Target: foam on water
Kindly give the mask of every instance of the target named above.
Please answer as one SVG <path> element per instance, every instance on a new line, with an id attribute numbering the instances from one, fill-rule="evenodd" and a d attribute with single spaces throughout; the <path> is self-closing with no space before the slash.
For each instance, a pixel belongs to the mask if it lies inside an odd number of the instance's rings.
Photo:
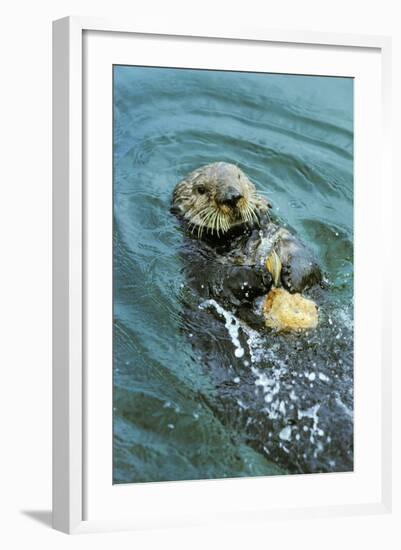
<path id="1" fill-rule="evenodd" d="M 292 430 L 291 426 L 287 426 L 281 430 L 279 434 L 280 439 L 286 441 L 290 441 L 291 439 Z"/>
<path id="2" fill-rule="evenodd" d="M 241 358 L 244 354 L 244 350 L 240 342 L 239 338 L 239 334 L 240 324 L 237 318 L 230 312 L 225 309 L 220 305 L 213 299 L 209 299 L 198 306 L 202 309 L 211 306 L 216 310 L 218 314 L 224 318 L 225 322 L 225 326 L 228 332 L 235 349 L 234 353 L 237 358 Z"/>
<path id="3" fill-rule="evenodd" d="M 318 429 L 318 412 L 321 404 L 316 404 L 306 410 L 298 410 L 298 418 L 300 419 L 304 418 L 308 418 L 312 419 L 312 426 L 309 431 L 310 431 L 310 439 L 311 443 L 313 443 L 317 435 L 324 435 L 321 430 Z"/>

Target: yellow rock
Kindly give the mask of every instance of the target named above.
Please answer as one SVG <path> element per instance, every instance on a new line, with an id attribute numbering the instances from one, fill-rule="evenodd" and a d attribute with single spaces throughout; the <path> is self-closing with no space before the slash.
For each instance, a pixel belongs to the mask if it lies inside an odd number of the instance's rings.
<path id="1" fill-rule="evenodd" d="M 282 288 L 274 288 L 267 295 L 263 305 L 263 310 L 266 326 L 279 331 L 296 331 L 316 328 L 318 321 L 318 316 L 317 307 L 315 303 L 299 294 L 292 294 Z"/>

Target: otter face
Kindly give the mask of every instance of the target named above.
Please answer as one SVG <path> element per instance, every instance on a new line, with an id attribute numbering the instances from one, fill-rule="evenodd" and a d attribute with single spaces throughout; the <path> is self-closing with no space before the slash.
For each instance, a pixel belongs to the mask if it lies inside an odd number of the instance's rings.
<path id="1" fill-rule="evenodd" d="M 198 168 L 177 184 L 173 194 L 172 210 L 186 221 L 194 234 L 195 230 L 199 239 L 205 233 L 220 237 L 235 227 L 243 225 L 254 226 L 259 224 L 260 215 L 266 212 L 270 204 L 263 198 L 259 196 L 254 185 L 240 168 L 232 164 L 222 162 L 218 162 Z"/>

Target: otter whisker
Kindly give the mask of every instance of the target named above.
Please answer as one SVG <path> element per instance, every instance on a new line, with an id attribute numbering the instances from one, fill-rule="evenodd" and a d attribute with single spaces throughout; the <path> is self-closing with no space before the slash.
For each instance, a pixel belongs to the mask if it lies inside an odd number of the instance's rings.
<path id="1" fill-rule="evenodd" d="M 195 222 L 191 221 L 192 220 L 195 218 L 196 218 L 197 212 L 192 208 L 190 208 L 185 214 L 184 218 L 189 220 L 189 223 L 192 224 Z"/>
<path id="2" fill-rule="evenodd" d="M 270 203 L 270 193 L 265 191 L 252 191 L 250 196 L 254 199 L 256 199 L 256 200 L 261 197 L 268 200 Z"/>
<path id="3" fill-rule="evenodd" d="M 249 213 L 251 217 L 257 224 L 259 223 L 259 219 L 255 212 L 254 207 L 253 205 L 249 204 Z"/>
<path id="4" fill-rule="evenodd" d="M 225 231 L 225 218 L 223 214 L 220 214 L 219 217 L 220 229 L 222 232 L 223 234 Z"/>
<path id="5" fill-rule="evenodd" d="M 214 211 L 213 214 L 211 221 L 212 226 L 211 231 L 212 235 L 214 234 L 214 230 L 216 229 L 217 220 L 218 212 Z"/>
<path id="6" fill-rule="evenodd" d="M 216 232 L 218 237 L 219 237 L 220 225 L 220 214 L 221 213 L 217 212 L 216 219 Z"/>
<path id="7" fill-rule="evenodd" d="M 192 219 L 197 220 L 196 222 L 191 222 L 198 226 L 204 226 L 205 224 L 204 219 L 208 214 L 208 208 L 206 207 L 195 213 L 191 214 Z"/>
<path id="8" fill-rule="evenodd" d="M 196 224 L 192 222 L 189 223 L 189 228 L 192 235 L 194 234 L 194 231 L 196 227 Z M 192 229 L 190 229 L 190 227 L 192 224 Z"/>
<path id="9" fill-rule="evenodd" d="M 206 215 L 204 219 L 204 223 L 205 227 L 208 232 L 211 228 L 212 220 L 214 213 L 213 209 L 212 211 L 209 211 L 207 215 Z"/>
<path id="10" fill-rule="evenodd" d="M 215 223 L 217 236 L 219 236 L 220 219 L 220 216 L 219 212 L 217 212 L 216 217 Z"/>
<path id="11" fill-rule="evenodd" d="M 225 214 L 220 214 L 220 225 L 222 233 L 228 232 L 229 226 L 227 222 L 227 218 Z"/>
<path id="12" fill-rule="evenodd" d="M 194 213 L 194 209 L 190 209 L 189 212 L 192 219 L 197 220 L 189 222 L 189 226 L 192 226 L 191 232 L 192 236 L 197 228 L 198 234 L 198 238 L 201 238 L 204 229 L 206 225 L 206 221 L 211 215 L 210 211 L 206 206 L 204 208 Z"/>
<path id="13" fill-rule="evenodd" d="M 214 213 L 214 211 L 207 211 L 203 217 L 202 216 L 202 221 L 204 225 L 208 225 L 209 222 Z"/>
<path id="14" fill-rule="evenodd" d="M 250 223 L 251 221 L 250 208 L 248 203 L 243 211 L 241 211 L 241 215 L 242 215 L 246 222 Z"/>
<path id="15" fill-rule="evenodd" d="M 251 210 L 249 203 L 247 203 L 246 207 L 245 207 L 241 213 L 242 213 L 243 217 L 247 223 L 251 224 L 252 223 L 252 219 Z"/>
<path id="16" fill-rule="evenodd" d="M 219 211 L 217 218 L 217 234 L 218 238 L 220 236 L 220 232 L 222 228 L 222 217 L 220 212 Z"/>
<path id="17" fill-rule="evenodd" d="M 216 232 L 217 234 L 217 213 L 213 218 L 212 235 L 216 234 L 214 233 Z"/>

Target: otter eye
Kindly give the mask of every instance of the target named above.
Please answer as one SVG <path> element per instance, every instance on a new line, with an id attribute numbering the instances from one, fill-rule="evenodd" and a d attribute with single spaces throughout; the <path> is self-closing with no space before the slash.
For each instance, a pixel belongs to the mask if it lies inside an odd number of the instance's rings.
<path id="1" fill-rule="evenodd" d="M 202 195 L 205 194 L 206 190 L 206 188 L 202 185 L 201 185 L 197 187 L 197 192 Z"/>

